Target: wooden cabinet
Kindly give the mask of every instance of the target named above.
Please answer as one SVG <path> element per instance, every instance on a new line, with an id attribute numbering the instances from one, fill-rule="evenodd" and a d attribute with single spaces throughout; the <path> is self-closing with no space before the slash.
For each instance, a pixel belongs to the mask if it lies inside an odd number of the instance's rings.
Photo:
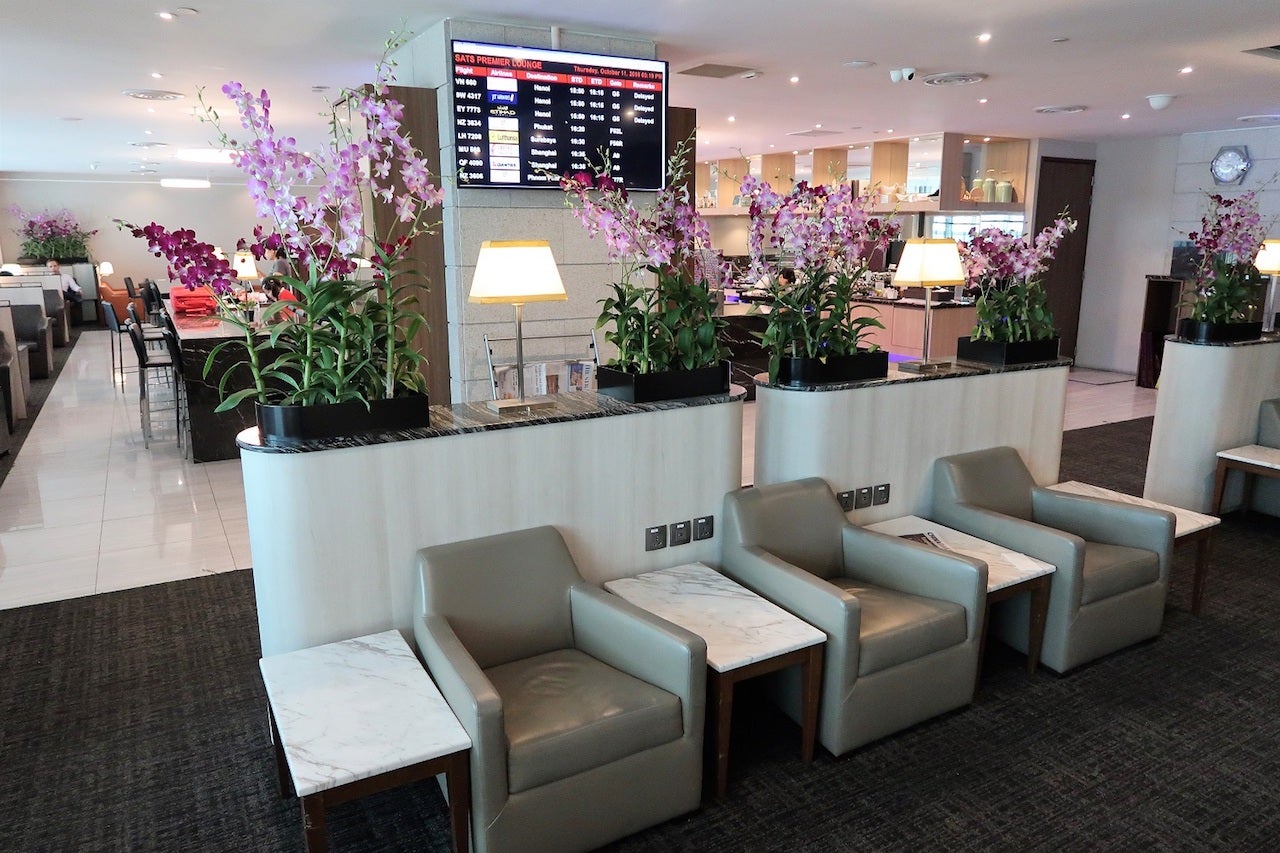
<path id="1" fill-rule="evenodd" d="M 868 309 L 879 309 L 878 317 L 886 328 L 873 330 L 866 340 L 894 353 L 912 358 L 921 358 L 924 333 L 924 306 L 912 304 L 860 302 L 854 310 L 861 315 L 871 313 Z M 956 338 L 969 335 L 976 321 L 976 308 L 971 305 L 931 309 L 930 357 L 934 359 L 953 358 L 956 353 Z"/>

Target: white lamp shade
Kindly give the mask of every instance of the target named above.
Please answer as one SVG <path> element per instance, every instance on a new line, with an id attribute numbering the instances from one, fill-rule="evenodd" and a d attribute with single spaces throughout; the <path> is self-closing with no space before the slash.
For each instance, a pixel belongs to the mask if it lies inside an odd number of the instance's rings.
<path id="1" fill-rule="evenodd" d="M 960 285 L 966 281 L 957 243 L 951 239 L 932 239 L 916 238 L 906 242 L 897 266 L 895 282 L 912 282 L 931 285 Z"/>
<path id="2" fill-rule="evenodd" d="M 9 273 L 13 275 L 18 275 L 22 274 L 22 268 L 19 264 L 13 263 L 6 263 L 0 266 L 0 271 Z"/>
<path id="3" fill-rule="evenodd" d="M 247 251 L 237 251 L 234 256 L 233 263 L 233 268 L 237 276 L 241 280 L 249 280 L 261 278 L 251 252 Z"/>
<path id="4" fill-rule="evenodd" d="M 545 241 L 484 241 L 481 246 L 469 296 L 469 302 L 517 304 L 539 301 L 564 301 L 567 297 L 549 244 Z"/>
<path id="5" fill-rule="evenodd" d="M 111 262 L 107 261 L 102 261 L 98 266 L 98 272 L 101 277 L 109 276 L 114 274 L 114 268 Z"/>
<path id="6" fill-rule="evenodd" d="M 1280 239 L 1267 239 L 1264 243 L 1255 260 L 1255 266 L 1260 272 L 1270 274 L 1280 274 Z"/>

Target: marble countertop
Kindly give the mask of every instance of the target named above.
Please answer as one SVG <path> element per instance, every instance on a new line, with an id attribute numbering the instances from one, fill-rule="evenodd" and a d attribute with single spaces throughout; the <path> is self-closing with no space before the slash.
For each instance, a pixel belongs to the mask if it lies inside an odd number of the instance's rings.
<path id="1" fill-rule="evenodd" d="M 1221 520 L 1215 516 L 1200 513 L 1178 507 L 1133 496 L 1078 481 L 1066 481 L 1046 488 L 1067 493 L 1112 500 L 1128 504 L 1153 508 L 1167 511 L 1175 515 L 1175 538 L 1179 538 L 1219 524 Z M 1276 455 L 1276 465 L 1280 468 L 1280 450 L 1272 450 Z"/>
<path id="2" fill-rule="evenodd" d="M 170 312 L 180 343 L 198 340 L 222 340 L 230 338 L 244 338 L 244 333 L 242 329 L 224 320 L 216 314 L 201 316 L 194 316 Z"/>
<path id="3" fill-rule="evenodd" d="M 471 747 L 469 737 L 399 632 L 395 630 L 261 659 L 260 667 L 297 795 L 303 797 Z"/>
<path id="4" fill-rule="evenodd" d="M 434 405 L 430 407 L 430 427 L 374 433 L 308 442 L 295 447 L 264 446 L 256 426 L 244 430 L 237 435 L 237 445 L 244 450 L 266 453 L 302 453 L 350 447 L 367 446 L 392 442 L 499 430 L 616 416 L 675 410 L 740 401 L 746 396 L 745 388 L 731 384 L 730 393 L 649 403 L 628 403 L 590 392 L 551 395 L 554 406 L 530 411 L 499 414 L 487 408 L 483 400 L 449 406 Z"/>
<path id="5" fill-rule="evenodd" d="M 1280 448 L 1277 448 L 1253 444 L 1217 451 L 1217 456 L 1233 460 L 1252 463 L 1258 465 L 1280 469 Z"/>
<path id="6" fill-rule="evenodd" d="M 754 378 L 756 386 L 803 393 L 810 392 L 830 392 L 905 383 L 934 381 L 955 378 L 1064 367 L 1069 367 L 1074 362 L 1067 357 L 1051 361 L 1009 365 L 996 365 L 973 362 L 954 362 L 950 369 L 924 373 L 901 371 L 891 362 L 887 377 L 847 382 L 792 386 L 769 383 L 767 373 L 757 374 Z"/>
<path id="7" fill-rule="evenodd" d="M 1241 341 L 1223 342 L 1214 341 L 1206 342 L 1185 339 L 1176 334 L 1165 335 L 1165 342 L 1184 344 L 1194 346 L 1219 347 L 1238 347 L 1280 343 L 1280 332 L 1264 332 L 1259 339 Z"/>
<path id="8" fill-rule="evenodd" d="M 1056 569 L 1050 564 L 917 516 L 905 516 L 868 525 L 866 529 L 896 536 L 919 533 L 932 533 L 950 550 L 986 562 L 988 567 L 988 593 L 1031 579 L 1052 573 Z"/>
<path id="9" fill-rule="evenodd" d="M 706 641 L 708 665 L 717 672 L 725 672 L 759 661 L 824 642 L 826 638 L 824 633 L 702 563 L 692 563 L 606 582 L 604 588 L 644 609 L 699 635 Z"/>

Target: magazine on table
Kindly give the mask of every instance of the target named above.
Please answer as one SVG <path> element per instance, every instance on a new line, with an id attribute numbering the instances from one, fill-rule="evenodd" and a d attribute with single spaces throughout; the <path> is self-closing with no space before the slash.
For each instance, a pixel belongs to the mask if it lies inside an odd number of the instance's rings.
<path id="1" fill-rule="evenodd" d="M 942 550 L 951 550 L 937 535 L 931 532 L 921 532 L 917 533 L 900 534 L 898 538 L 901 538 L 935 547 Z"/>

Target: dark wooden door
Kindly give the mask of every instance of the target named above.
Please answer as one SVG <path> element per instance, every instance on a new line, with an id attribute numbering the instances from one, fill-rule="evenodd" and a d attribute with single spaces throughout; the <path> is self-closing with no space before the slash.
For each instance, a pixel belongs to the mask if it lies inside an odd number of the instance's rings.
<path id="1" fill-rule="evenodd" d="M 1048 294 L 1050 309 L 1061 337 L 1060 355 L 1074 358 L 1076 350 L 1093 183 L 1096 161 L 1045 157 L 1041 159 L 1038 179 L 1034 234 L 1049 225 L 1065 210 L 1078 222 L 1076 230 L 1065 237 L 1042 279 Z"/>

